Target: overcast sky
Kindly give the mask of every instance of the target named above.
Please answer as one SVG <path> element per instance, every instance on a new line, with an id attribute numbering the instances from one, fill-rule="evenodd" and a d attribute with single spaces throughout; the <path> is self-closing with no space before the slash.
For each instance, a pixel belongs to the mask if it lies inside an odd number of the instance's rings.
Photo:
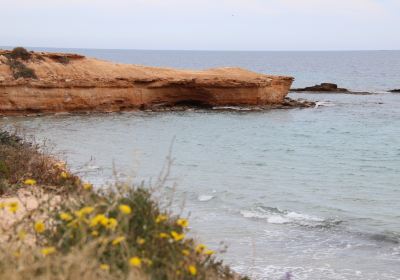
<path id="1" fill-rule="evenodd" d="M 343 50 L 400 49 L 400 0 L 0 0 L 1 7 L 0 26 L 0 46 L 17 46 L 95 48 L 199 50 Z"/>

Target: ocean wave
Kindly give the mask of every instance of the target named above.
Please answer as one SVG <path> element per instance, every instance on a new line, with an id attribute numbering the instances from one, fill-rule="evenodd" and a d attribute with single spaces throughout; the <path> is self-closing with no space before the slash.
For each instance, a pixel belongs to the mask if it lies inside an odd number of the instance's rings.
<path id="1" fill-rule="evenodd" d="M 335 104 L 329 101 L 319 101 L 315 102 L 315 107 L 313 108 L 317 108 L 321 106 L 328 107 L 335 106 Z"/>
<path id="2" fill-rule="evenodd" d="M 331 218 L 327 219 L 297 212 L 277 209 L 279 208 L 258 206 L 254 208 L 249 210 L 241 210 L 240 213 L 244 218 L 261 219 L 265 220 L 271 224 L 294 224 L 302 226 L 313 227 L 322 227 L 326 228 L 334 226 L 342 222 Z"/>
<path id="3" fill-rule="evenodd" d="M 214 196 L 212 195 L 199 195 L 198 197 L 198 201 L 205 202 L 210 200 L 214 198 Z"/>

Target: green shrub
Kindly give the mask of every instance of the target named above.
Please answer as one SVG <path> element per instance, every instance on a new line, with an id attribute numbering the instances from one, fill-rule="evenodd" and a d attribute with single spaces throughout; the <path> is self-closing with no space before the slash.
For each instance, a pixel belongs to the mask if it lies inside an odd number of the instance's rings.
<path id="1" fill-rule="evenodd" d="M 31 57 L 31 53 L 24 48 L 22 47 L 17 47 L 13 49 L 10 54 L 11 58 L 16 59 L 29 60 Z"/>
<path id="2" fill-rule="evenodd" d="M 34 70 L 28 67 L 23 63 L 17 60 L 13 59 L 10 59 L 8 63 L 13 73 L 13 77 L 16 79 L 20 78 L 20 77 L 24 78 L 28 78 L 37 79 L 37 78 L 36 74 Z"/>
<path id="3" fill-rule="evenodd" d="M 69 58 L 66 56 L 60 56 L 52 59 L 60 63 L 65 65 L 70 63 L 70 58 Z"/>
<path id="4" fill-rule="evenodd" d="M 7 166 L 5 162 L 4 161 L 0 159 L 0 179 L 4 178 L 8 178 L 9 171 Z"/>
<path id="5" fill-rule="evenodd" d="M 0 129 L 0 145 L 7 145 L 12 146 L 21 145 L 21 143 L 22 139 L 19 137 L 6 131 L 1 131 Z"/>

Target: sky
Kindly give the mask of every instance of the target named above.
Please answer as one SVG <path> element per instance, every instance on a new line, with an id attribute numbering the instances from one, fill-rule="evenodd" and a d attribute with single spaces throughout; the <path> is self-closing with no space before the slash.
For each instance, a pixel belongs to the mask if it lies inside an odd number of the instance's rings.
<path id="1" fill-rule="evenodd" d="M 1 11 L 0 22 L 0 46 L 52 47 L 73 48 L 178 50 L 387 50 L 400 49 L 400 0 L 0 0 Z"/>

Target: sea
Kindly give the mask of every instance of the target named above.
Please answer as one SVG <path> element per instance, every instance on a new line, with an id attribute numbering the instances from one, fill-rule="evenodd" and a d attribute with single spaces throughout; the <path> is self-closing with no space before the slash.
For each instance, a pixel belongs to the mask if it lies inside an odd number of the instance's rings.
<path id="1" fill-rule="evenodd" d="M 217 67 L 236 66 L 263 73 L 295 76 L 294 87 L 309 86 L 323 82 L 332 82 L 354 91 L 367 92 L 371 94 L 336 94 L 290 93 L 290 97 L 317 101 L 315 108 L 253 111 L 242 108 L 227 110 L 191 110 L 180 112 L 131 112 L 79 115 L 52 115 L 36 117 L 4 117 L 0 119 L 1 125 L 18 130 L 51 148 L 53 154 L 67 161 L 72 170 L 98 187 L 108 185 L 117 180 L 150 186 L 158 185 L 160 176 L 167 175 L 158 191 L 162 198 L 170 199 L 173 211 L 189 217 L 192 236 L 212 249 L 226 251 L 217 255 L 236 271 L 253 279 L 293 280 L 324 279 L 400 280 L 400 93 L 388 93 L 390 89 L 400 88 L 400 51 L 288 52 L 105 50 L 85 49 L 50 49 L 40 48 L 35 50 L 67 51 L 116 62 L 188 69 L 204 69 Z"/>

